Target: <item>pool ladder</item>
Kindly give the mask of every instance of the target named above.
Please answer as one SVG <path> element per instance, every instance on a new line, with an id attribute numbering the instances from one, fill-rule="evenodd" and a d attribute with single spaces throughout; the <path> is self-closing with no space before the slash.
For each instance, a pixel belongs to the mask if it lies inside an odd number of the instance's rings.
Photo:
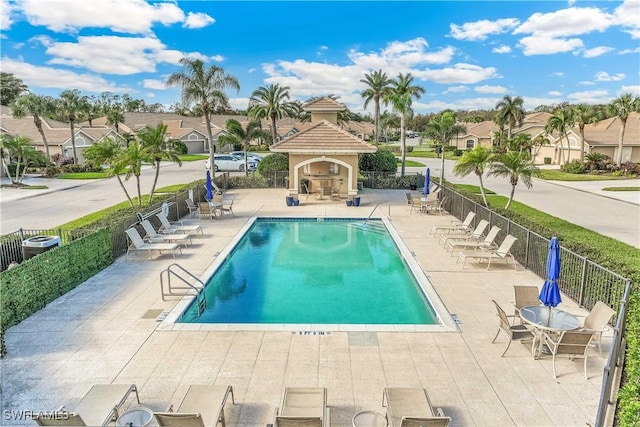
<path id="1" fill-rule="evenodd" d="M 206 308 L 207 304 L 206 300 L 206 296 L 204 292 L 205 284 L 197 277 L 183 267 L 176 263 L 173 263 L 160 273 L 161 296 L 164 302 L 166 296 L 184 296 L 191 295 L 195 292 L 196 299 L 198 310 L 198 318 Z M 171 282 L 171 277 L 174 277 L 182 282 L 185 286 L 174 286 Z M 166 279 L 167 290 L 165 293 L 165 277 Z"/>

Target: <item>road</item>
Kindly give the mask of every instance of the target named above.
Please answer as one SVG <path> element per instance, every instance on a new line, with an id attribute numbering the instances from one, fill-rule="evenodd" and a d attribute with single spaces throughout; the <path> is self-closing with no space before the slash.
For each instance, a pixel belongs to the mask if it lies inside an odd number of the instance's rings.
<path id="1" fill-rule="evenodd" d="M 602 192 L 601 188 L 614 185 L 639 186 L 638 181 L 594 182 L 551 182 L 534 178 L 533 188 L 527 189 L 521 182 L 516 189 L 514 199 L 541 211 L 640 248 L 640 192 Z M 5 234 L 20 229 L 41 229 L 53 227 L 126 200 L 124 193 L 115 179 L 80 181 L 69 181 L 53 179 L 31 178 L 29 184 L 42 183 L 49 186 L 51 190 L 28 190 L 2 189 L 0 205 L 0 233 Z M 181 167 L 171 164 L 161 165 L 158 187 L 180 183 L 185 183 L 204 178 L 204 161 L 184 162 Z M 485 177 L 485 186 L 501 195 L 508 196 L 512 188 L 507 179 Z M 475 175 L 459 178 L 452 174 L 453 162 L 448 160 L 445 164 L 445 179 L 455 183 L 465 183 L 477 185 L 478 181 Z M 150 191 L 155 170 L 147 167 L 143 172 L 141 180 L 143 194 Z M 431 168 L 432 176 L 439 176 L 441 161 L 437 159 L 408 158 L 425 164 Z M 135 179 L 125 183 L 131 195 L 136 196 Z M 407 172 L 424 172 L 424 167 L 416 168 L 407 168 Z"/>

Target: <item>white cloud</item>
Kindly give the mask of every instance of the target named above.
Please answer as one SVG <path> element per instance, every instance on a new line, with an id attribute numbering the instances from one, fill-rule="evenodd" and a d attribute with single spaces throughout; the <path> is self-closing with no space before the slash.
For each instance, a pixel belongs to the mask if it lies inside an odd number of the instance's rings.
<path id="1" fill-rule="evenodd" d="M 606 72 L 603 71 L 601 72 L 596 73 L 595 78 L 596 81 L 603 81 L 607 82 L 614 81 L 618 81 L 622 80 L 626 77 L 624 73 L 619 73 L 612 75 L 610 75 Z"/>
<path id="2" fill-rule="evenodd" d="M 456 52 L 455 48 L 450 46 L 434 51 L 427 51 L 428 43 L 422 37 L 404 42 L 395 41 L 390 43 L 378 53 L 374 52 L 367 53 L 351 50 L 348 55 L 350 60 L 355 64 L 367 70 L 382 69 L 389 70 L 389 74 L 393 75 L 399 72 L 403 72 L 418 64 L 444 64 L 450 62 Z"/>
<path id="3" fill-rule="evenodd" d="M 577 92 L 567 95 L 567 97 L 571 102 L 575 103 L 596 104 L 600 103 L 605 104 L 611 101 L 610 97 L 608 90 L 594 90 L 590 91 Z"/>
<path id="4" fill-rule="evenodd" d="M 183 24 L 183 27 L 190 29 L 197 29 L 205 27 L 211 24 L 215 23 L 215 19 L 205 13 L 199 13 L 189 12 L 186 19 Z"/>
<path id="5" fill-rule="evenodd" d="M 638 47 L 634 49 L 625 49 L 618 52 L 618 54 L 623 55 L 636 53 L 640 53 L 640 47 Z"/>
<path id="6" fill-rule="evenodd" d="M 593 48 L 584 50 L 583 55 L 584 58 L 590 58 L 597 57 L 612 51 L 614 50 L 613 48 L 604 46 L 601 46 Z"/>
<path id="7" fill-rule="evenodd" d="M 546 93 L 549 94 L 547 95 L 558 97 L 562 95 L 562 93 L 558 91 L 550 91 Z"/>
<path id="8" fill-rule="evenodd" d="M 458 93 L 467 91 L 470 89 L 466 86 L 452 86 L 443 91 L 443 94 L 452 93 Z"/>
<path id="9" fill-rule="evenodd" d="M 249 102 L 249 98 L 243 97 L 238 97 L 236 98 L 229 98 L 229 104 L 230 104 L 232 108 L 239 110 L 246 110 L 248 107 Z"/>
<path id="10" fill-rule="evenodd" d="M 616 24 L 628 28 L 626 31 L 630 34 L 633 39 L 636 39 L 640 38 L 640 19 L 637 18 L 640 16 L 640 2 L 637 0 L 625 0 L 614 12 Z"/>
<path id="11" fill-rule="evenodd" d="M 640 96 L 640 85 L 632 85 L 630 86 L 622 86 L 619 91 L 618 94 L 619 95 L 626 93 L 631 93 L 635 95 L 636 96 Z"/>
<path id="12" fill-rule="evenodd" d="M 214 55 L 209 57 L 209 59 L 216 62 L 222 62 L 226 59 L 221 55 Z"/>
<path id="13" fill-rule="evenodd" d="M 579 85 L 586 86 L 591 86 L 595 85 L 595 83 L 591 81 L 581 81 L 577 84 Z"/>
<path id="14" fill-rule="evenodd" d="M 518 46 L 522 48 L 524 55 L 528 56 L 537 55 L 545 55 L 566 52 L 570 52 L 583 47 L 583 41 L 577 38 L 569 39 L 554 38 L 545 36 L 537 36 L 535 37 L 525 37 L 520 40 Z"/>
<path id="15" fill-rule="evenodd" d="M 505 33 L 509 31 L 520 23 L 516 18 L 508 18 L 506 19 L 500 19 L 495 21 L 483 20 L 462 24 L 462 25 L 450 24 L 450 36 L 459 40 L 480 41 L 485 40 L 488 35 Z"/>
<path id="16" fill-rule="evenodd" d="M 501 46 L 493 48 L 492 51 L 494 53 L 502 54 L 506 53 L 510 53 L 512 50 L 510 46 L 505 45 L 501 45 Z"/>
<path id="17" fill-rule="evenodd" d="M 443 84 L 474 84 L 487 79 L 500 77 L 497 71 L 494 67 L 488 67 L 484 68 L 473 64 L 458 63 L 450 67 L 439 69 L 429 69 L 412 71 L 413 75 L 423 80 L 427 80 Z"/>
<path id="18" fill-rule="evenodd" d="M 42 0 L 22 0 L 19 5 L 30 24 L 36 26 L 44 26 L 54 31 L 63 32 L 76 32 L 83 28 L 108 28 L 117 32 L 136 34 L 150 33 L 152 25 L 159 23 L 166 25 L 183 22 L 185 18 L 184 14 L 177 4 L 168 2 L 151 4 L 143 0 L 48 0 L 44 8 Z"/>
<path id="19" fill-rule="evenodd" d="M 478 86 L 474 88 L 475 91 L 479 93 L 496 94 L 504 94 L 508 92 L 507 88 L 500 86 L 482 85 L 484 86 Z"/>
<path id="20" fill-rule="evenodd" d="M 142 82 L 142 86 L 147 89 L 163 90 L 166 89 L 166 81 L 163 81 L 155 79 L 143 79 Z"/>
<path id="21" fill-rule="evenodd" d="M 551 74 L 558 77 L 560 77 L 564 76 L 564 72 L 555 72 Z"/>
<path id="22" fill-rule="evenodd" d="M 156 97 L 155 96 L 155 93 L 150 92 L 146 92 L 148 93 L 145 93 L 145 97 L 152 98 Z"/>
<path id="23" fill-rule="evenodd" d="M 15 4 L 6 0 L 0 0 L 0 31 L 5 31 L 9 29 L 14 22 L 12 14 L 13 15 L 16 9 Z"/>
<path id="24" fill-rule="evenodd" d="M 513 34 L 531 34 L 535 37 L 556 38 L 573 36 L 586 34 L 596 31 L 602 32 L 611 26 L 614 22 L 612 16 L 603 12 L 600 9 L 589 7 L 582 8 L 574 7 L 568 8 L 549 13 L 535 13 L 525 22 L 513 31 Z"/>
<path id="25" fill-rule="evenodd" d="M 2 60 L 2 71 L 11 73 L 25 82 L 31 89 L 36 88 L 51 88 L 63 90 L 74 88 L 86 91 L 101 93 L 106 91 L 124 93 L 131 93 L 131 88 L 119 86 L 95 74 L 81 73 L 54 68 L 37 66 L 5 57 Z"/>
<path id="26" fill-rule="evenodd" d="M 256 69 L 257 68 L 253 67 L 249 69 L 248 72 L 250 74 L 256 71 Z"/>

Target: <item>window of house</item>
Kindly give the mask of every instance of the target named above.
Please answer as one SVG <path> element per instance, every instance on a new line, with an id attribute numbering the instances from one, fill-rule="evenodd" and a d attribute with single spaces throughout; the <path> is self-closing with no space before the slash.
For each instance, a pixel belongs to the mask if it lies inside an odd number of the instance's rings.
<path id="1" fill-rule="evenodd" d="M 473 149 L 475 144 L 475 141 L 471 139 L 470 139 L 466 141 L 466 148 L 469 149 Z"/>
<path id="2" fill-rule="evenodd" d="M 329 166 L 329 174 L 338 174 L 339 172 L 339 165 L 335 163 L 330 163 Z"/>

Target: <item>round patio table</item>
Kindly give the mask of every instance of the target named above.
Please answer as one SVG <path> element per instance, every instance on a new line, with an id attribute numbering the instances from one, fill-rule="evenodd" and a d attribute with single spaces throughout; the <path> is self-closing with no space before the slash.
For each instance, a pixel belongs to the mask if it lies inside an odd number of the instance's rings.
<path id="1" fill-rule="evenodd" d="M 374 411 L 362 411 L 357 413 L 353 416 L 352 423 L 352 427 L 387 427 L 387 422 L 386 417 Z"/>
<path id="2" fill-rule="evenodd" d="M 154 418 L 153 411 L 145 407 L 137 407 L 127 411 L 123 413 L 117 418 L 116 422 L 116 426 L 139 427 L 145 427 L 150 426 L 153 419 Z"/>
<path id="3" fill-rule="evenodd" d="M 535 348 L 536 341 L 538 341 L 538 355 L 543 349 L 543 344 L 542 335 L 544 331 L 557 332 L 567 331 L 579 329 L 582 325 L 580 321 L 573 315 L 565 311 L 556 308 L 544 306 L 525 306 L 520 309 L 520 316 L 523 321 L 531 325 L 535 328 L 535 337 L 532 347 L 532 351 L 536 357 Z"/>

